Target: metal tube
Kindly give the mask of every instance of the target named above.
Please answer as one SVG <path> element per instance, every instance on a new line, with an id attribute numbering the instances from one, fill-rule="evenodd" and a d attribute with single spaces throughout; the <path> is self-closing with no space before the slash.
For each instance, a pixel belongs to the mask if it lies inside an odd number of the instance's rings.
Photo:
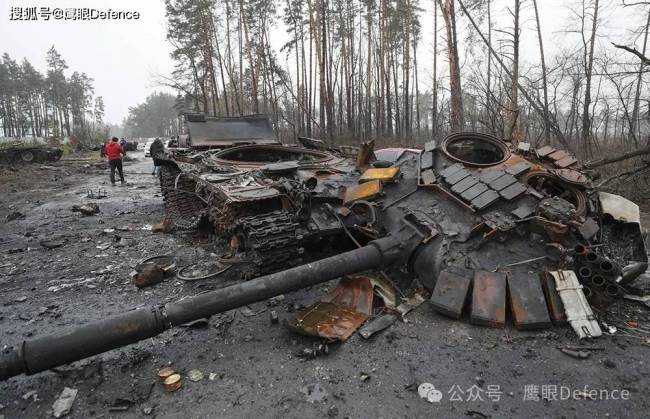
<path id="1" fill-rule="evenodd" d="M 578 270 L 578 275 L 579 275 L 581 279 L 586 280 L 592 275 L 592 271 L 588 267 L 584 266 Z"/>
<path id="2" fill-rule="evenodd" d="M 599 288 L 604 286 L 606 281 L 604 277 L 600 275 L 593 275 L 590 280 L 591 284 L 595 287 Z"/>
<path id="3" fill-rule="evenodd" d="M 23 342 L 18 349 L 8 353 L 0 354 L 0 381 L 23 373 L 31 374 L 101 353 L 155 336 L 169 328 L 255 302 L 331 280 L 349 274 L 375 268 L 407 256 L 411 249 L 394 236 L 376 240 L 361 248 L 249 281 L 160 306 L 132 311 L 104 319 L 61 334 L 51 335 Z"/>

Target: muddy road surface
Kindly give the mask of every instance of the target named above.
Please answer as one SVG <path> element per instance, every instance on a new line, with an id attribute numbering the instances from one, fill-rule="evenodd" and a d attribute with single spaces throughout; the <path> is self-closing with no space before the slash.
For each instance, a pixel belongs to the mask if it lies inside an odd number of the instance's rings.
<path id="1" fill-rule="evenodd" d="M 365 340 L 357 334 L 342 344 L 329 344 L 329 353 L 306 360 L 296 354 L 319 343 L 316 339 L 296 335 L 283 324 L 296 308 L 315 302 L 334 282 L 214 316 L 206 323 L 174 329 L 152 339 L 79 362 L 31 376 L 22 376 L 0 383 L 0 418 L 46 418 L 61 413 L 54 404 L 66 387 L 77 391 L 67 418 L 200 417 L 248 418 L 252 417 L 291 418 L 317 417 L 386 418 L 409 417 L 530 418 L 645 417 L 650 406 L 647 394 L 650 382 L 650 322 L 647 308 L 639 304 L 616 303 L 603 318 L 612 328 L 601 338 L 584 344 L 594 347 L 587 359 L 576 359 L 557 349 L 580 344 L 570 327 L 557 327 L 541 332 L 483 328 L 441 317 L 425 303 L 389 328 Z M 0 351 L 18 345 L 22 340 L 70 328 L 139 307 L 169 302 L 236 282 L 236 274 L 192 283 L 170 278 L 153 287 L 137 289 L 129 275 L 139 260 L 162 254 L 175 254 L 179 265 L 209 260 L 224 251 L 207 236 L 192 232 L 155 233 L 151 228 L 163 218 L 163 206 L 157 179 L 151 175 L 151 160 L 132 152 L 132 161 L 124 163 L 127 185 L 111 187 L 104 162 L 70 158 L 44 167 L 36 165 L 5 172 L 0 175 Z M 167 393 L 156 375 L 161 368 L 170 365 L 183 374 L 181 389 Z M 89 217 L 72 211 L 73 205 L 97 203 L 100 212 Z M 418 385 L 429 382 L 437 390 L 429 402 L 418 395 Z M 271 309 L 279 313 L 280 324 L 270 323 Z M 194 369 L 203 373 L 194 382 L 187 375 Z M 88 197 L 89 190 L 95 196 L 105 190 L 107 196 L 100 199 Z"/>

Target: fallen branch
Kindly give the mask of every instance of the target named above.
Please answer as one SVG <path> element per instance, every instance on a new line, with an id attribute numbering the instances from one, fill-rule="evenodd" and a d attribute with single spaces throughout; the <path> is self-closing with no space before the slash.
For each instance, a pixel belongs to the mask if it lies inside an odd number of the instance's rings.
<path id="1" fill-rule="evenodd" d="M 650 154 L 650 146 L 634 151 L 624 153 L 614 157 L 604 158 L 589 162 L 585 163 L 583 167 L 586 169 L 591 169 L 602 166 L 628 159 L 646 154 Z"/>
<path id="2" fill-rule="evenodd" d="M 595 186 L 597 189 L 614 180 L 618 179 L 622 180 L 623 178 L 627 178 L 633 175 L 638 174 L 650 169 L 650 162 L 645 162 L 645 166 L 636 167 L 632 169 L 622 173 L 607 178 Z"/>
<path id="3" fill-rule="evenodd" d="M 613 43 L 612 44 L 613 46 L 617 48 L 622 49 L 631 53 L 637 56 L 641 61 L 643 65 L 650 65 L 650 58 L 647 57 L 639 51 L 632 47 L 629 47 L 624 45 L 620 45 Z"/>

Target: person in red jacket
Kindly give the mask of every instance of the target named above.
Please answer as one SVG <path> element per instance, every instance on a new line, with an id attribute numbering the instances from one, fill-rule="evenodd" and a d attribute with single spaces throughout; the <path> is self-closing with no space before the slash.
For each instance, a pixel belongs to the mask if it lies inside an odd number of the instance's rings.
<path id="1" fill-rule="evenodd" d="M 119 138 L 113 137 L 110 143 L 106 145 L 105 152 L 108 159 L 110 170 L 110 180 L 112 185 L 115 186 L 115 170 L 117 169 L 121 180 L 121 184 L 125 184 L 123 172 L 122 160 L 122 156 L 126 156 L 126 152 L 122 146 L 118 141 Z"/>

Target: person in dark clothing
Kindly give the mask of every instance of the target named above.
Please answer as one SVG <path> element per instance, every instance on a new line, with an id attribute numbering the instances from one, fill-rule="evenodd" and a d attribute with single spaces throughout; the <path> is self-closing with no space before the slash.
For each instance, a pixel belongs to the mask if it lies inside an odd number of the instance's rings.
<path id="1" fill-rule="evenodd" d="M 123 172 L 122 161 L 122 156 L 126 156 L 126 153 L 123 147 L 119 143 L 117 137 L 113 137 L 110 143 L 106 147 L 105 153 L 108 159 L 110 170 L 110 180 L 112 185 L 115 186 L 115 172 L 117 168 L 120 177 L 121 184 L 125 184 Z"/>
<path id="2" fill-rule="evenodd" d="M 157 175 L 160 171 L 160 157 L 164 151 L 164 146 L 162 142 L 159 138 L 156 138 L 150 147 L 150 154 L 153 160 L 153 168 L 152 175 Z"/>

